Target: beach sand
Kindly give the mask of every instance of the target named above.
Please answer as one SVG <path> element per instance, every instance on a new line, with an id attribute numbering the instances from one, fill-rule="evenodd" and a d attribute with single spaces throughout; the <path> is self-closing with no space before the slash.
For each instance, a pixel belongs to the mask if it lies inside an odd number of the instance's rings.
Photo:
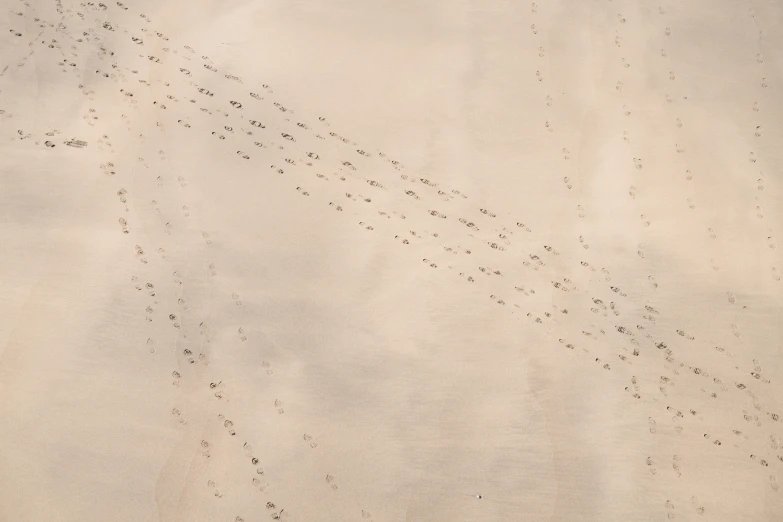
<path id="1" fill-rule="evenodd" d="M 322 522 L 547 521 L 783 521 L 783 364 L 780 248 L 783 121 L 783 6 L 778 2 L 538 2 L 402 0 L 91 2 L 12 0 L 0 16 L 0 398 L 0 521 Z"/>

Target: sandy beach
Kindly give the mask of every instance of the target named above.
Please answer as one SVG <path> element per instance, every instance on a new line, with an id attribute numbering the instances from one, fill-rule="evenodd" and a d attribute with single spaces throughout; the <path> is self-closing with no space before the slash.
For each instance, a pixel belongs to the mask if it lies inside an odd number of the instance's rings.
<path id="1" fill-rule="evenodd" d="M 0 512 L 0 522 L 120 521 L 205 522 L 709 521 L 756 522 L 783 520 L 783 263 L 780 252 L 783 121 L 783 5 L 779 2 L 539 2 L 407 0 L 92 2 L 9 0 L 0 16 Z"/>

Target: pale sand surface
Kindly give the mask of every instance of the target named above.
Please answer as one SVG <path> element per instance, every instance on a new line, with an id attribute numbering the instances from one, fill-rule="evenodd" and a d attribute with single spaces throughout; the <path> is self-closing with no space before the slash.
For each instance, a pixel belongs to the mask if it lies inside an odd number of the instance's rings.
<path id="1" fill-rule="evenodd" d="M 422 521 L 783 521 L 783 370 L 780 249 L 783 94 L 783 6 L 778 2 L 545 2 L 397 0 L 99 2 L 6 1 L 0 18 L 0 413 L 0 521 Z"/>

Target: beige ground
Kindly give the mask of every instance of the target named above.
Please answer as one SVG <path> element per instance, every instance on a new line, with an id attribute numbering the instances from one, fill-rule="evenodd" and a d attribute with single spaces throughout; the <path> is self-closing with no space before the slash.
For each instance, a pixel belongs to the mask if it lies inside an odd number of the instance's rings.
<path id="1" fill-rule="evenodd" d="M 486 0 L 153 1 L 114 3 L 7 0 L 0 18 L 0 432 L 0 521 L 325 521 L 783 521 L 783 314 L 780 249 L 783 122 L 783 5 L 778 2 L 691 1 L 658 3 L 613 0 L 529 3 Z"/>

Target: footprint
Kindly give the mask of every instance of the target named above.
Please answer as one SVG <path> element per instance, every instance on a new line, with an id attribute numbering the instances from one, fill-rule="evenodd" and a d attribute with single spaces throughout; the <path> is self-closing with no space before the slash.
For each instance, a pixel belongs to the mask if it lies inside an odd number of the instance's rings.
<path id="1" fill-rule="evenodd" d="M 319 445 L 313 439 L 313 437 L 305 433 L 303 436 L 303 440 L 312 448 L 314 449 Z"/>
<path id="2" fill-rule="evenodd" d="M 738 325 L 734 324 L 731 324 L 732 330 L 733 335 L 738 338 L 742 337 L 741 336 Z"/>
<path id="3" fill-rule="evenodd" d="M 668 499 L 665 503 L 665 507 L 668 519 L 673 519 L 676 517 L 674 512 L 675 510 L 674 504 L 669 500 Z"/>
<path id="4" fill-rule="evenodd" d="M 673 455 L 672 463 L 672 467 L 674 471 L 677 475 L 679 477 L 682 475 L 680 467 L 681 457 L 675 454 L 676 455 Z"/>
<path id="5" fill-rule="evenodd" d="M 174 407 L 171 411 L 172 418 L 174 418 L 179 425 L 183 426 L 187 424 L 187 422 L 182 416 L 182 414 L 180 410 Z"/>
<path id="6" fill-rule="evenodd" d="M 692 504 L 696 510 L 699 515 L 704 515 L 705 511 L 705 508 L 701 504 L 696 496 L 692 496 L 691 499 Z"/>
<path id="7" fill-rule="evenodd" d="M 207 483 L 207 487 L 211 489 L 213 491 L 213 495 L 217 498 L 222 498 L 223 494 L 217 489 L 215 481 L 211 480 L 210 479 Z"/>

